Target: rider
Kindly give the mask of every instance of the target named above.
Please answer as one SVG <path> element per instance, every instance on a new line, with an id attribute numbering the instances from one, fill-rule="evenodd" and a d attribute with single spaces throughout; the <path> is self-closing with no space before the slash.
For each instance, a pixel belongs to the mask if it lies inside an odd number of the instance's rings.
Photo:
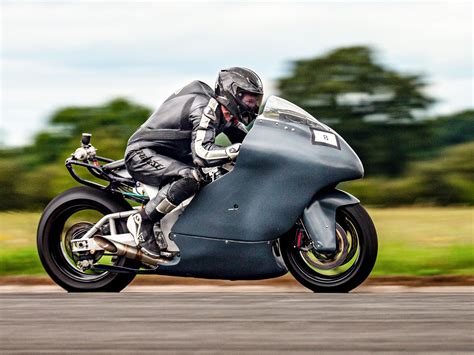
<path id="1" fill-rule="evenodd" d="M 246 126 L 256 118 L 263 95 L 263 85 L 257 74 L 251 70 L 239 67 L 232 67 L 219 72 L 214 90 L 202 81 L 194 81 L 178 90 L 167 99 L 129 139 L 125 155 L 126 168 L 134 179 L 149 185 L 162 187 L 157 196 L 150 200 L 142 210 L 130 218 L 129 228 L 143 251 L 151 256 L 159 256 L 160 249 L 156 242 L 152 226 L 160 221 L 162 217 L 199 190 L 201 179 L 198 167 L 209 167 L 222 165 L 236 159 L 240 149 L 240 144 L 247 133 Z M 215 137 L 220 133 L 224 133 L 233 144 L 228 147 L 222 147 L 215 144 Z"/>

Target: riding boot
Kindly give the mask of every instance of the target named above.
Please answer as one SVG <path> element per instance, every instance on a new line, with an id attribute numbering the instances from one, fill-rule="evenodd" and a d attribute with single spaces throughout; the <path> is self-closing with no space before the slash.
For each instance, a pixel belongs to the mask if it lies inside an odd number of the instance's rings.
<path id="1" fill-rule="evenodd" d="M 140 212 L 135 214 L 131 216 L 130 223 L 127 223 L 129 229 L 135 239 L 135 241 L 140 247 L 143 252 L 152 257 L 160 257 L 160 248 L 157 243 L 155 235 L 153 229 L 154 223 L 149 217 L 143 208 Z M 163 215 L 161 216 L 155 216 L 160 218 L 164 216 Z"/>
<path id="2" fill-rule="evenodd" d="M 173 210 L 180 203 L 198 191 L 199 187 L 199 182 L 193 178 L 183 178 L 163 187 L 154 198 L 150 200 L 140 212 L 131 216 L 131 218 L 134 222 L 130 224 L 129 229 L 134 236 L 136 242 L 145 253 L 153 257 L 160 256 L 160 248 L 157 242 L 153 228 L 154 224 L 159 222 L 165 215 Z"/>

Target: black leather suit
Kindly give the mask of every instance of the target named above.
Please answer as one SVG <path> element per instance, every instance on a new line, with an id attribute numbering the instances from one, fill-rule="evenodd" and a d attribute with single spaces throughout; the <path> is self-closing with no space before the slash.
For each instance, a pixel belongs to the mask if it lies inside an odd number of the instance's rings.
<path id="1" fill-rule="evenodd" d="M 230 123 L 225 120 L 218 103 L 215 98 L 215 92 L 206 84 L 199 81 L 194 81 L 172 94 L 129 139 L 125 155 L 125 162 L 128 171 L 135 179 L 149 185 L 163 187 L 158 196 L 151 200 L 145 207 L 146 212 L 152 220 L 170 211 L 177 205 L 198 191 L 199 187 L 199 178 L 195 166 L 208 167 L 222 165 L 230 160 L 224 148 L 215 144 L 215 137 L 220 133 L 225 133 L 232 143 L 241 143 L 247 132 L 244 125 L 239 122 Z"/>

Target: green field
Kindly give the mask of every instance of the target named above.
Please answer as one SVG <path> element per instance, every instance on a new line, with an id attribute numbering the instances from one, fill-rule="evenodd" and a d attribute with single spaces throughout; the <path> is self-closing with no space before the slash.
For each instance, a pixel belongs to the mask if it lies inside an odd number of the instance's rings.
<path id="1" fill-rule="evenodd" d="M 377 263 L 372 275 L 376 276 L 389 275 L 474 275 L 474 233 L 473 229 L 474 208 L 412 208 L 378 209 L 370 208 L 369 212 L 375 223 L 379 238 L 379 253 Z M 0 275 L 39 274 L 45 274 L 38 258 L 36 248 L 36 230 L 40 213 L 26 213 L 6 212 L 0 214 Z"/>

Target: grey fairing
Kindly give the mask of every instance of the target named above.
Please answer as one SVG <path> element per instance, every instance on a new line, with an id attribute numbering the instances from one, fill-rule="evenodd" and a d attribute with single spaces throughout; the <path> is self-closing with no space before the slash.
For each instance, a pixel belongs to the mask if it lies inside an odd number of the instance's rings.
<path id="1" fill-rule="evenodd" d="M 339 207 L 343 206 L 356 204 L 360 202 L 357 198 L 343 191 L 335 189 L 326 191 L 322 191 L 316 195 L 313 201 L 304 211 L 302 219 L 305 230 L 311 238 L 314 243 L 316 250 L 324 252 L 331 252 L 336 250 L 336 211 Z"/>
<path id="2" fill-rule="evenodd" d="M 171 239 L 179 246 L 181 253 L 178 262 L 168 265 L 160 265 L 156 272 L 163 275 L 198 277 L 214 279 L 245 280 L 265 279 L 282 276 L 288 272 L 279 252 L 278 241 L 252 242 L 241 242 L 218 239 L 205 238 L 186 235 L 172 234 Z"/>
<path id="3" fill-rule="evenodd" d="M 321 190 L 336 186 L 339 182 L 361 178 L 363 174 L 363 168 L 359 158 L 345 141 L 332 130 L 330 132 L 337 135 L 339 143 L 338 148 L 313 143 L 311 127 L 298 123 L 290 122 L 284 119 L 272 119 L 259 116 L 253 127 L 244 140 L 234 169 L 221 178 L 204 187 L 187 208 L 172 228 L 172 232 L 184 236 L 195 236 L 236 241 L 257 242 L 274 240 L 288 231 L 303 214 L 306 207 L 314 204 L 313 199 Z M 309 224 L 315 222 L 317 212 L 329 216 L 325 203 L 320 209 L 309 207 L 307 219 Z M 334 238 L 334 233 L 322 238 L 319 231 L 319 241 L 331 245 L 327 239 Z"/>

